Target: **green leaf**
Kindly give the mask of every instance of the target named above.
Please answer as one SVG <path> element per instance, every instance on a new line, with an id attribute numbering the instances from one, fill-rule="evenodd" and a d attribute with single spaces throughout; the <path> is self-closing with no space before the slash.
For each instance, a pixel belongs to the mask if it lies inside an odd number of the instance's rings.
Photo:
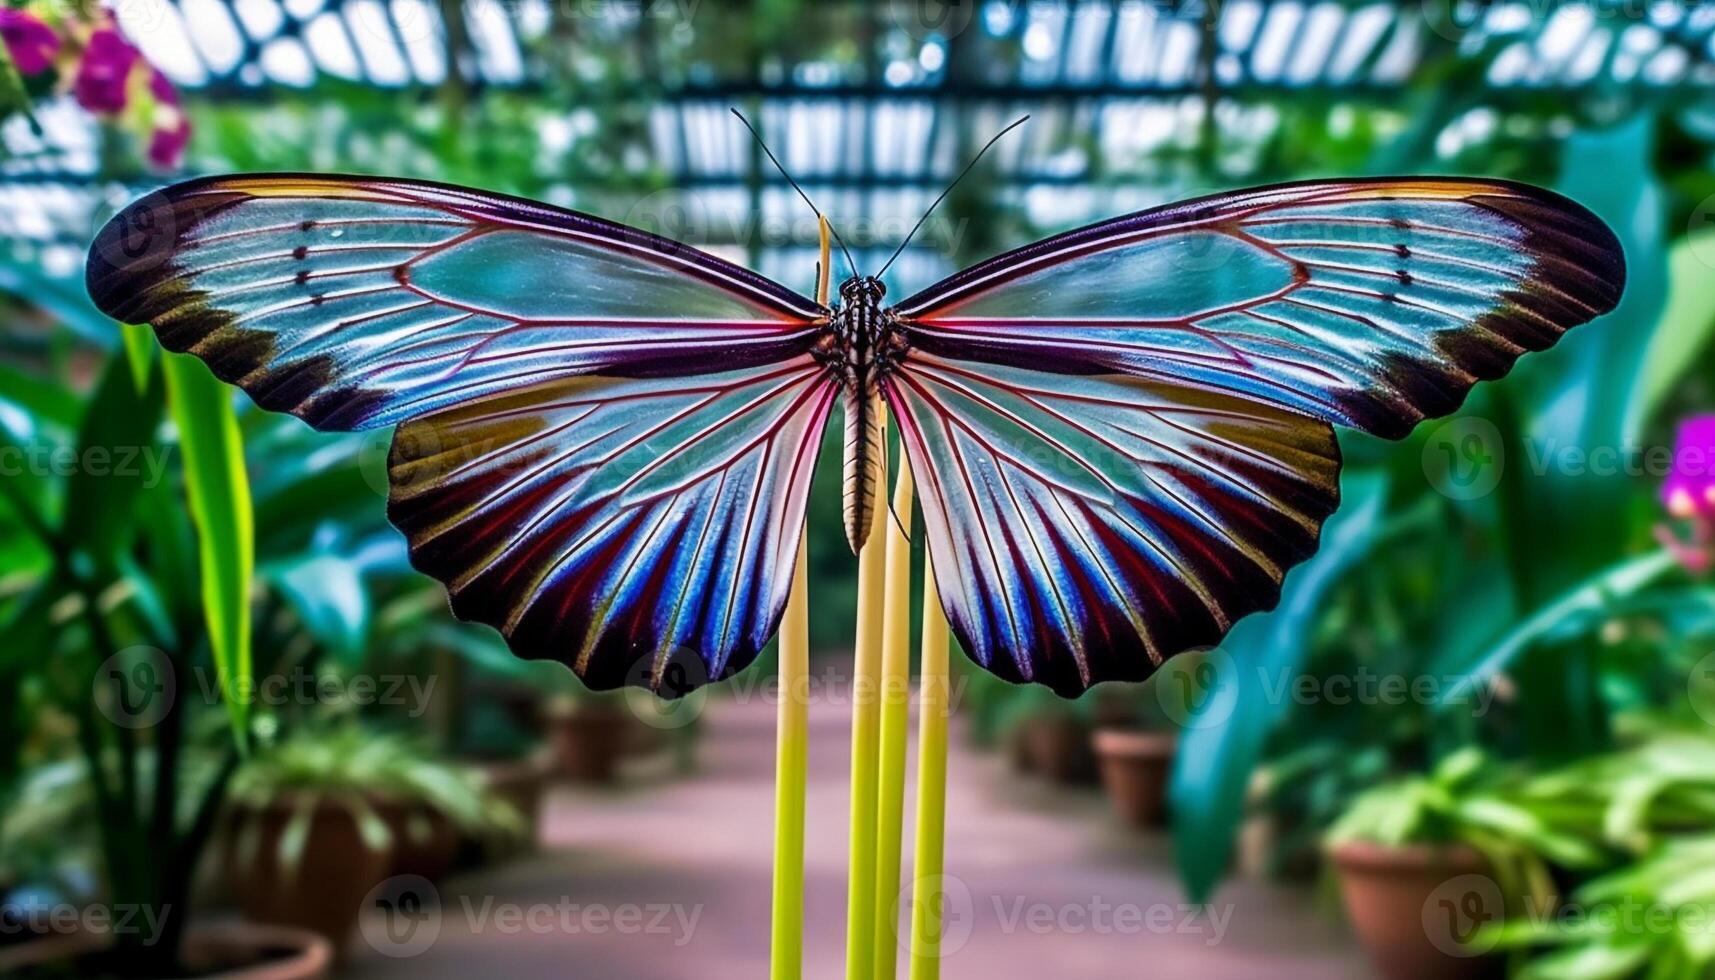
<path id="1" fill-rule="evenodd" d="M 356 665 L 361 656 L 370 618 L 368 596 L 357 565 L 348 559 L 332 555 L 314 555 L 264 567 L 262 574 L 294 608 L 307 629 L 337 656 L 349 665 Z"/>
<path id="2" fill-rule="evenodd" d="M 1634 594 L 1677 566 L 1672 554 L 1656 551 L 1617 562 L 1543 606 L 1491 645 L 1481 650 L 1469 665 L 1448 665 L 1458 676 L 1458 680 L 1444 689 L 1439 705 L 1461 704 L 1474 686 L 1486 681 L 1496 672 L 1503 669 L 1530 645 L 1572 619 L 1601 609 L 1611 602 Z"/>
<path id="3" fill-rule="evenodd" d="M 76 429 L 82 414 L 82 407 L 78 398 L 68 386 L 36 375 L 11 365 L 0 363 L 0 403 L 20 413 L 16 421 L 27 423 L 27 431 L 15 431 L 14 435 L 23 438 L 38 436 L 44 427 L 68 433 Z M 140 391 L 147 385 L 138 385 Z M 20 426 L 8 425 L 15 430 Z"/>
<path id="4" fill-rule="evenodd" d="M 1244 816 L 1245 796 L 1268 735 L 1289 707 L 1290 699 L 1278 698 L 1269 682 L 1297 675 L 1308 653 L 1310 636 L 1325 593 L 1374 544 L 1386 497 L 1386 480 L 1378 475 L 1348 473 L 1342 486 L 1342 507 L 1324 526 L 1319 553 L 1287 576 L 1278 608 L 1240 621 L 1221 646 L 1237 669 L 1221 671 L 1181 737 L 1170 788 L 1175 854 L 1180 874 L 1193 901 L 1203 901 L 1228 868 L 1230 855 Z M 1226 716 L 1225 721 L 1213 721 L 1214 711 Z"/>
<path id="5" fill-rule="evenodd" d="M 48 463 L 55 472 L 66 469 L 65 503 L 60 525 L 63 542 L 74 555 L 82 554 L 102 568 L 110 568 L 133 537 L 138 499 L 164 477 L 166 458 L 157 437 L 163 410 L 163 389 L 159 376 L 150 378 L 141 389 L 135 384 L 127 364 L 121 358 L 110 358 L 83 416 L 75 447 L 63 447 Z"/>
<path id="6" fill-rule="evenodd" d="M 155 344 L 151 328 L 146 325 L 120 324 L 120 332 L 127 359 L 131 365 L 134 379 L 139 390 L 146 388 L 152 365 L 155 348 Z"/>
<path id="7" fill-rule="evenodd" d="M 0 260 L 0 292 L 10 293 L 47 312 L 58 322 L 82 338 L 106 349 L 113 346 L 115 338 L 114 322 L 94 306 L 85 289 L 81 273 L 73 277 L 58 277 L 47 275 L 37 263 L 8 257 Z"/>
<path id="8" fill-rule="evenodd" d="M 190 508 L 197 531 L 204 612 L 216 668 L 234 734 L 241 749 L 246 746 L 249 706 L 247 699 L 252 680 L 250 595 L 255 563 L 254 524 L 248 477 L 244 464 L 243 449 L 230 389 L 214 378 L 203 364 L 188 355 L 163 355 L 173 419 L 178 428 Z"/>
<path id="9" fill-rule="evenodd" d="M 1715 230 L 1703 229 L 1673 244 L 1668 255 L 1668 290 L 1666 305 L 1649 345 L 1644 367 L 1627 414 L 1628 430 L 1636 432 L 1648 423 L 1687 370 L 1697 363 L 1698 357 L 1715 332 L 1715 271 L 1707 258 L 1715 253 Z"/>
<path id="10" fill-rule="evenodd" d="M 1602 944 L 1591 944 L 1554 952 L 1532 962 L 1522 976 L 1531 980 L 1623 980 L 1636 974 L 1637 970 L 1648 963 L 1652 950 L 1649 945 L 1633 941 L 1628 943 Z"/>

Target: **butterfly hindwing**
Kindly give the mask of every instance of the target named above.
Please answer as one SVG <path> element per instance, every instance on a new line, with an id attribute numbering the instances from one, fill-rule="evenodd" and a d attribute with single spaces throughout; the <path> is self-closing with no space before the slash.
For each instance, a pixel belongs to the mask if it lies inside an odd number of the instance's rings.
<path id="1" fill-rule="evenodd" d="M 1285 570 L 1314 551 L 1321 523 L 1337 504 L 1339 452 L 1327 422 L 1218 392 L 1115 375 L 1068 376 L 1008 366 L 974 365 L 918 352 L 889 377 L 885 387 L 921 496 L 932 562 L 948 618 L 968 654 L 1005 680 L 1040 682 L 1069 697 L 1102 680 L 1141 680 L 1173 653 L 1217 642 L 1237 617 L 1274 605 Z"/>
<path id="2" fill-rule="evenodd" d="M 1476 381 L 1502 376 L 1522 353 L 1551 346 L 1565 330 L 1614 308 L 1624 283 L 1623 255 L 1611 231 L 1586 209 L 1549 191 L 1500 181 L 1380 179 L 1303 182 L 1224 194 L 1123 217 L 1058 236 L 981 263 L 911 297 L 896 310 L 914 347 L 945 356 L 1027 366 L 1065 373 L 1117 372 L 1214 388 L 1392 438 L 1404 435 L 1417 421 L 1454 411 Z"/>
<path id="3" fill-rule="evenodd" d="M 217 177 L 176 185 L 133 203 L 106 225 L 92 247 L 86 275 L 90 294 L 103 310 L 124 322 L 151 323 L 168 349 L 196 353 L 222 378 L 244 387 L 263 407 L 295 413 L 321 429 L 350 429 L 387 425 L 517 386 L 583 374 L 668 375 L 773 364 L 806 350 L 824 309 L 778 285 L 697 249 L 601 219 L 514 198 L 417 181 L 295 175 Z"/>
<path id="4" fill-rule="evenodd" d="M 542 382 L 408 422 L 394 436 L 389 517 L 408 537 L 414 565 L 447 583 L 456 614 L 497 627 L 522 656 L 561 659 L 596 690 L 631 684 L 673 697 L 744 668 L 773 634 L 783 612 L 820 434 L 838 387 L 807 354 L 778 366 L 676 379 L 628 379 L 588 376 Z"/>

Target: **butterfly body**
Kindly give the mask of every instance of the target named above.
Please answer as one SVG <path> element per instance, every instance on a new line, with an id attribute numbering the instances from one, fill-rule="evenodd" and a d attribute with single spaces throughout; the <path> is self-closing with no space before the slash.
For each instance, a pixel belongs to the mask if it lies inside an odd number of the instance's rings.
<path id="1" fill-rule="evenodd" d="M 840 381 L 845 418 L 843 452 L 843 496 L 845 529 L 849 545 L 855 554 L 864 544 L 872 520 L 878 492 L 877 475 L 885 470 L 880 464 L 882 449 L 880 388 L 890 370 L 901 360 L 909 346 L 893 312 L 882 305 L 886 290 L 875 277 L 854 276 L 840 285 L 840 300 L 817 347 L 818 356 Z"/>
<path id="2" fill-rule="evenodd" d="M 287 411 L 324 430 L 396 427 L 389 458 L 388 518 L 406 536 L 414 566 L 446 584 L 455 615 L 496 627 L 519 656 L 565 662 L 593 689 L 638 685 L 672 697 L 744 669 L 772 637 L 783 613 L 823 432 L 836 402 L 844 403 L 844 526 L 851 547 L 861 546 L 879 505 L 885 410 L 917 489 L 927 555 L 953 633 L 968 656 L 993 675 L 1074 696 L 1103 681 L 1144 679 L 1173 654 L 1218 643 L 1240 617 L 1275 605 L 1286 570 L 1315 551 L 1323 520 L 1337 507 L 1341 464 L 1335 425 L 1400 439 L 1422 420 L 1456 411 L 1471 388 L 1616 306 L 1626 279 L 1621 245 L 1595 214 L 1552 192 L 1500 180 L 1419 177 L 1319 180 L 1233 191 L 1098 222 L 989 259 L 889 306 L 878 278 L 853 276 L 827 305 L 686 244 L 537 202 L 423 181 L 299 174 L 206 177 L 134 201 L 95 238 L 86 279 L 96 305 L 123 322 L 151 324 L 167 349 L 193 353 L 268 409 Z"/>

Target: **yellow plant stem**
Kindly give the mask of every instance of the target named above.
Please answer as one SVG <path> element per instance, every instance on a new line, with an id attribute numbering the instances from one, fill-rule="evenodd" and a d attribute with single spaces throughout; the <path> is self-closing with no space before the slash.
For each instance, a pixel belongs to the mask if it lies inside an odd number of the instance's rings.
<path id="1" fill-rule="evenodd" d="M 771 951 L 771 980 L 799 980 L 802 972 L 805 812 L 806 802 L 809 682 L 808 649 L 808 605 L 805 537 L 801 535 L 789 595 L 779 636 L 779 694 L 776 777 L 775 839 Z"/>
<path id="2" fill-rule="evenodd" d="M 942 922 L 944 843 L 948 723 L 951 689 L 950 685 L 948 626 L 938 595 L 932 568 L 925 556 L 920 663 L 918 777 L 909 980 L 938 980 L 940 973 Z"/>
<path id="3" fill-rule="evenodd" d="M 888 548 L 886 507 L 875 506 L 866 544 L 860 550 L 857 618 L 852 695 L 853 703 L 847 941 L 847 980 L 874 980 L 874 907 L 879 736 L 879 700 L 877 696 L 882 655 L 884 574 Z M 874 454 L 874 486 L 886 484 L 886 414 L 878 397 L 873 408 L 881 422 L 879 429 L 881 451 Z"/>
<path id="4" fill-rule="evenodd" d="M 873 976 L 879 980 L 894 980 L 898 948 L 897 925 L 910 694 L 910 626 L 911 549 L 901 522 L 911 520 L 914 487 L 909 466 L 901 465 L 896 480 L 891 510 L 898 520 L 885 520 L 887 541 L 883 620 L 883 649 L 879 687 L 880 713 L 878 794 Z"/>
<path id="5" fill-rule="evenodd" d="M 790 589 L 779 635 L 779 697 L 777 739 L 773 901 L 771 916 L 771 980 L 800 980 L 802 969 L 805 818 L 807 779 L 809 680 L 808 647 L 807 534 L 801 529 Z M 816 299 L 826 304 L 830 285 L 830 230 L 825 217 L 820 219 L 820 260 L 817 268 Z"/>

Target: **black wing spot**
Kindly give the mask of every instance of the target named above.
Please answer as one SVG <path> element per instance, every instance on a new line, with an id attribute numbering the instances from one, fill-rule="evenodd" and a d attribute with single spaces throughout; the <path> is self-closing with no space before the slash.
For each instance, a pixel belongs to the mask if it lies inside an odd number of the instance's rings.
<path id="1" fill-rule="evenodd" d="M 292 251 L 292 256 L 295 260 L 302 261 L 306 259 L 308 254 L 308 247 L 304 245 L 299 245 Z"/>

